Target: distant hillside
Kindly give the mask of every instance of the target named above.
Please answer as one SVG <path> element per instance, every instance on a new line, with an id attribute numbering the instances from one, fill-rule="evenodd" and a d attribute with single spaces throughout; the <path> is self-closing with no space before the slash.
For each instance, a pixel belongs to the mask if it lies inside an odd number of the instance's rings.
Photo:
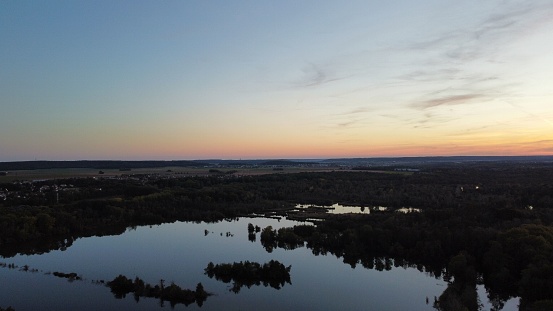
<path id="1" fill-rule="evenodd" d="M 144 168 L 175 167 L 185 167 L 202 166 L 207 165 L 200 161 L 25 161 L 21 162 L 0 162 L 0 171 L 28 170 L 47 169 L 87 168 L 102 169 L 133 169 Z"/>
<path id="2" fill-rule="evenodd" d="M 303 162 L 288 160 L 283 160 L 269 160 L 262 163 L 261 165 L 272 166 L 290 166 L 303 165 L 312 164 L 314 163 Z"/>
<path id="3" fill-rule="evenodd" d="M 364 165 L 373 166 L 395 166 L 418 165 L 450 164 L 461 163 L 493 162 L 516 163 L 534 163 L 553 162 L 553 156 L 431 156 L 429 157 L 397 157 L 363 158 L 352 158 L 330 159 L 321 161 L 321 163 L 336 165 L 341 165 L 360 166 Z"/>
<path id="4" fill-rule="evenodd" d="M 288 159 L 281 159 L 271 160 L 267 159 L 239 160 L 231 160 L 211 159 L 206 160 L 200 160 L 206 164 L 224 166 L 291 166 L 304 165 L 318 163 L 318 162 Z"/>
<path id="5" fill-rule="evenodd" d="M 464 163 L 487 163 L 492 162 L 507 163 L 553 163 L 553 156 L 451 156 L 441 157 L 431 156 L 433 157 L 361 158 L 348 158 L 320 160 L 316 159 L 279 159 L 229 160 L 213 159 L 203 160 L 151 161 L 113 161 L 109 160 L 95 161 L 32 161 L 10 162 L 0 162 L 0 171 L 77 168 L 110 169 L 127 169 L 173 167 L 186 167 L 225 166 L 229 167 L 244 166 L 294 166 L 319 164 L 324 165 L 339 165 L 361 167 L 412 167 L 425 167 L 431 165 L 442 165 L 449 166 Z"/>

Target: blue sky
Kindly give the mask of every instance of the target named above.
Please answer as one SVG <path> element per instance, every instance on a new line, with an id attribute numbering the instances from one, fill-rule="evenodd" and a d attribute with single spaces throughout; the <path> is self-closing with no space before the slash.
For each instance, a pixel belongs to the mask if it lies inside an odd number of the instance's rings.
<path id="1" fill-rule="evenodd" d="M 317 1 L 29 1 L 0 0 L 0 161 L 20 160 L 262 158 L 311 158 L 377 156 L 553 154 L 553 35 L 553 1 L 522 1 Z"/>

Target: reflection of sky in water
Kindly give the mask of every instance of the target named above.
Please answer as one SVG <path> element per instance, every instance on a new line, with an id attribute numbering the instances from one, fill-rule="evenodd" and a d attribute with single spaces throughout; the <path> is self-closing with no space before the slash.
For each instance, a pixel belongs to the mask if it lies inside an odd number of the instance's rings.
<path id="1" fill-rule="evenodd" d="M 70 283 L 66 280 L 43 274 L 16 271 L 0 268 L 0 301 L 3 307 L 12 306 L 17 310 L 147 310 L 158 309 L 159 301 L 152 299 L 141 299 L 138 305 L 130 294 L 123 300 L 114 299 L 108 288 L 88 282 L 97 279 L 111 280 L 120 273 L 134 279 L 135 275 L 154 285 L 162 279 L 185 288 L 194 288 L 198 282 L 216 295 L 208 298 L 201 309 L 194 305 L 187 306 L 186 310 L 368 310 L 433 310 L 431 305 L 426 305 L 425 298 L 429 297 L 431 301 L 445 289 L 445 282 L 429 277 L 415 269 L 394 268 L 390 271 L 368 270 L 359 265 L 354 269 L 334 256 L 314 256 L 309 249 L 303 248 L 292 250 L 275 249 L 272 253 L 267 253 L 260 244 L 258 232 L 256 242 L 248 241 L 247 223 L 251 223 L 263 228 L 269 225 L 276 229 L 299 223 L 293 221 L 258 218 L 242 218 L 236 221 L 211 224 L 201 223 L 177 223 L 148 227 L 139 227 L 122 235 L 79 239 L 65 251 L 53 251 L 44 255 L 20 256 L 0 260 L 21 266 L 26 264 L 33 268 L 45 271 L 76 272 L 88 281 Z M 287 266 L 291 265 L 291 285 L 287 284 L 280 290 L 261 286 L 245 288 L 238 294 L 228 292 L 230 285 L 209 278 L 202 273 L 209 262 L 220 263 L 249 260 L 263 263 L 272 259 L 277 260 Z M 183 305 L 177 305 L 176 310 L 184 310 Z M 165 303 L 165 309 L 170 309 L 169 303 Z"/>
<path id="2" fill-rule="evenodd" d="M 369 207 L 349 206 L 345 206 L 338 204 L 333 204 L 328 212 L 332 214 L 344 214 L 348 213 L 363 214 L 370 214 L 370 209 Z"/>
<path id="3" fill-rule="evenodd" d="M 402 207 L 404 208 L 397 209 L 396 212 L 404 213 L 407 214 L 405 213 L 421 212 L 421 210 L 417 208 L 408 208 Z"/>
<path id="4" fill-rule="evenodd" d="M 313 208 L 314 210 L 319 209 L 325 209 L 327 213 L 332 214 L 346 214 L 350 213 L 357 214 L 370 214 L 372 209 L 373 212 L 378 212 L 387 211 L 389 208 L 381 206 L 370 207 L 350 206 L 338 204 L 334 204 L 330 206 L 323 206 L 304 204 L 297 204 L 295 209 L 306 209 Z M 396 210 L 396 212 L 405 213 L 421 212 L 421 210 L 417 208 L 409 208 L 403 207 Z"/>
<path id="5" fill-rule="evenodd" d="M 297 203 L 296 208 L 300 209 L 304 209 L 312 207 L 319 208 L 323 209 L 323 208 L 327 210 L 327 213 L 334 214 L 345 214 L 349 213 L 360 214 L 370 214 L 371 207 L 349 206 L 347 206 L 338 204 L 334 204 L 330 206 L 322 206 L 303 204 L 298 204 Z"/>

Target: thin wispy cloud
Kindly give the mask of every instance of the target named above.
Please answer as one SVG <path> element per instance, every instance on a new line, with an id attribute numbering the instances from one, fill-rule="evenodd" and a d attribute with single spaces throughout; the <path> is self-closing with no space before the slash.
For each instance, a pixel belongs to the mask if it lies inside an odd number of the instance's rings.
<path id="1" fill-rule="evenodd" d="M 345 79 L 351 77 L 351 75 L 342 76 L 338 76 L 326 66 L 319 65 L 314 63 L 308 63 L 308 65 L 302 69 L 303 77 L 298 81 L 294 83 L 295 86 L 300 87 L 314 87 Z"/>
<path id="2" fill-rule="evenodd" d="M 358 120 L 351 120 L 346 122 L 340 123 L 338 123 L 337 126 L 340 127 L 345 128 L 350 127 L 358 123 Z"/>
<path id="3" fill-rule="evenodd" d="M 489 67 L 483 68 L 486 63 L 492 63 L 501 60 L 501 55 L 506 52 L 506 47 L 518 38 L 544 26 L 544 17 L 549 16 L 553 18 L 553 2 L 537 2 L 519 2 L 509 5 L 497 5 L 496 10 L 484 17 L 478 22 L 463 28 L 446 31 L 433 37 L 412 44 L 406 47 L 406 51 L 426 51 L 431 52 L 432 57 L 412 65 L 421 68 L 413 70 L 397 77 L 397 79 L 428 85 L 432 83 L 450 84 L 449 89 L 446 93 L 440 89 L 436 90 L 434 96 L 425 95 L 425 100 L 414 100 L 408 104 L 411 108 L 420 109 L 426 109 L 451 105 L 472 104 L 513 95 L 512 86 L 524 84 L 524 80 L 512 76 L 506 77 L 501 73 L 502 67 Z M 494 85 L 488 89 L 482 88 L 483 85 Z"/>
<path id="4" fill-rule="evenodd" d="M 503 102 L 505 102 L 507 103 L 516 109 L 527 115 L 528 115 L 537 120 L 543 121 L 552 127 L 553 127 L 553 121 L 546 118 L 546 117 L 533 113 L 514 103 L 510 101 L 507 100 Z"/>
<path id="5" fill-rule="evenodd" d="M 357 127 L 366 126 L 365 122 L 370 118 L 370 116 L 362 117 L 364 116 L 359 116 L 359 113 L 355 113 L 353 114 L 345 114 L 337 115 L 332 119 L 329 120 L 329 124 L 334 124 L 335 127 L 343 129 L 347 129 Z"/>
<path id="6" fill-rule="evenodd" d="M 446 135 L 455 137 L 456 136 L 463 136 L 472 135 L 476 133 L 480 133 L 485 132 L 492 126 L 490 125 L 486 125 L 484 126 L 472 127 L 464 129 L 462 132 L 459 132 L 449 133 Z"/>
<path id="7" fill-rule="evenodd" d="M 308 86 L 314 86 L 319 85 L 327 81 L 327 74 L 321 67 L 316 65 L 310 62 L 309 66 L 304 69 L 305 76 L 303 80 L 299 84 L 298 82 L 299 85 Z"/>
<path id="8" fill-rule="evenodd" d="M 488 95 L 475 93 L 476 94 L 470 94 L 452 95 L 435 98 L 419 102 L 412 105 L 412 107 L 425 109 L 445 105 L 456 105 L 468 103 L 473 101 L 477 99 L 484 99 Z"/>
<path id="9" fill-rule="evenodd" d="M 422 116 L 413 119 L 410 123 L 413 124 L 413 128 L 422 128 L 426 129 L 435 128 L 443 125 L 455 120 L 459 119 L 459 117 L 455 116 L 439 114 L 429 112 L 425 112 Z"/>
<path id="10" fill-rule="evenodd" d="M 332 114 L 335 116 L 346 116 L 362 114 L 372 111 L 373 109 L 366 107 L 359 107 L 342 113 Z"/>
<path id="11" fill-rule="evenodd" d="M 455 79 L 462 70 L 455 68 L 442 68 L 444 69 L 432 70 L 417 70 L 396 77 L 401 80 L 414 81 L 428 82 L 435 81 L 442 81 L 445 79 L 450 80 Z"/>
<path id="12" fill-rule="evenodd" d="M 496 11 L 483 18 L 478 24 L 464 28 L 447 31 L 427 40 L 416 42 L 406 47 L 407 50 L 427 50 L 442 51 L 442 56 L 453 60 L 466 61 L 471 61 L 483 57 L 490 59 L 495 55 L 489 54 L 495 50 L 500 50 L 500 46 L 515 40 L 519 36 L 524 35 L 526 30 L 530 30 L 541 23 L 542 19 L 548 16 L 550 17 L 553 12 L 553 2 L 542 2 L 542 3 L 526 1 L 509 6 L 505 5 L 498 6 Z"/>

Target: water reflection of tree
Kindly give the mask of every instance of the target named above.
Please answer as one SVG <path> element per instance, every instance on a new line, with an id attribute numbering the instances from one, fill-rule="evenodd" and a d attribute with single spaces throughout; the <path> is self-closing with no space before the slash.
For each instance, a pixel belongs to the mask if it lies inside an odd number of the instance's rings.
<path id="1" fill-rule="evenodd" d="M 256 232 L 258 232 L 260 231 L 260 227 L 258 226 L 254 226 L 253 224 L 249 223 L 248 226 L 248 240 L 251 242 L 255 242 L 256 240 Z"/>
<path id="2" fill-rule="evenodd" d="M 454 281 L 450 281 L 447 288 L 440 296 L 438 300 L 434 303 L 434 307 L 438 310 L 443 311 L 454 311 L 459 310 L 476 311 L 480 309 L 480 304 L 478 298 L 476 287 L 477 275 L 473 266 L 474 260 L 469 256 L 463 253 L 461 253 L 451 259 L 448 266 L 448 277 L 452 277 Z"/>
<path id="3" fill-rule="evenodd" d="M 290 274 L 291 266 L 286 267 L 282 263 L 272 260 L 262 265 L 258 263 L 246 261 L 215 265 L 211 261 L 205 269 L 205 273 L 209 278 L 214 278 L 225 283 L 233 283 L 230 291 L 237 293 L 245 286 L 249 288 L 254 285 L 258 286 L 262 284 L 277 289 L 283 287 L 286 283 L 291 284 Z"/>
<path id="4" fill-rule="evenodd" d="M 305 242 L 295 233 L 293 228 L 281 228 L 277 230 L 273 230 L 272 226 L 268 226 L 261 231 L 261 243 L 267 252 L 272 252 L 274 248 L 279 247 L 288 250 L 292 250 L 304 246 Z"/>
<path id="5" fill-rule="evenodd" d="M 255 242 L 256 240 L 256 234 L 254 233 L 248 233 L 248 240 L 251 242 Z"/>

